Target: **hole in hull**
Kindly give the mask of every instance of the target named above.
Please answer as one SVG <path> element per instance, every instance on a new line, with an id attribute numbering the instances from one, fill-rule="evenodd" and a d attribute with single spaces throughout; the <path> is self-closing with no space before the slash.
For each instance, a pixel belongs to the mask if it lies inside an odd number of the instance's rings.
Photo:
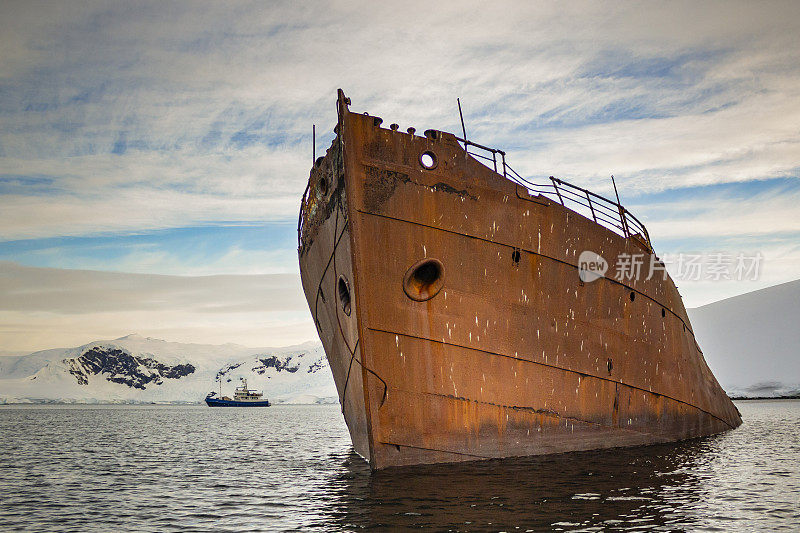
<path id="1" fill-rule="evenodd" d="M 437 259 L 429 258 L 420 261 L 413 265 L 406 273 L 403 280 L 403 289 L 407 296 L 413 300 L 418 301 L 424 301 L 433 298 L 442 288 L 444 281 L 444 265 Z"/>
<path id="2" fill-rule="evenodd" d="M 337 284 L 338 288 L 338 293 L 340 305 L 347 316 L 350 316 L 351 312 L 351 298 L 350 293 L 349 284 L 344 276 L 340 276 Z"/>
<path id="3" fill-rule="evenodd" d="M 420 156 L 420 163 L 423 168 L 431 170 L 437 167 L 438 161 L 436 156 L 434 152 L 429 150 L 424 152 Z"/>

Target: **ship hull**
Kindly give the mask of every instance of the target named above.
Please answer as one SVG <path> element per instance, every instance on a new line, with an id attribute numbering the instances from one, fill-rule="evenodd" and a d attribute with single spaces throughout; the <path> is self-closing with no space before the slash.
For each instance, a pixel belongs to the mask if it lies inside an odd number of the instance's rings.
<path id="1" fill-rule="evenodd" d="M 649 261 L 657 261 L 640 239 L 621 236 L 551 200 L 530 193 L 469 156 L 453 135 L 430 131 L 423 137 L 382 128 L 374 117 L 351 113 L 340 95 L 338 136 L 328 153 L 315 164 L 301 215 L 300 266 L 305 294 L 330 363 L 354 447 L 375 469 L 413 464 L 472 460 L 668 442 L 712 434 L 739 426 L 741 417 L 704 362 L 677 289 L 669 278 L 618 280 L 608 275 L 585 283 L 579 276 L 578 255 L 586 249 L 606 258 L 645 252 Z M 432 153 L 434 163 L 426 167 L 419 155 Z"/>
<path id="2" fill-rule="evenodd" d="M 259 401 L 247 401 L 225 400 L 213 398 L 206 398 L 205 401 L 209 407 L 269 407 L 271 403 L 267 400 Z"/>

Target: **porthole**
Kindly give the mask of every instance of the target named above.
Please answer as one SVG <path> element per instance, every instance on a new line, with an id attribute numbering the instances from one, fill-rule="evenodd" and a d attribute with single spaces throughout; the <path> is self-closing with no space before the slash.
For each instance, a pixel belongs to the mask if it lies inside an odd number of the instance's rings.
<path id="1" fill-rule="evenodd" d="M 518 264 L 520 260 L 521 256 L 520 250 L 516 248 L 515 248 L 512 253 L 512 261 L 516 264 Z"/>
<path id="2" fill-rule="evenodd" d="M 337 284 L 338 290 L 339 302 L 342 309 L 347 316 L 350 316 L 351 312 L 351 298 L 349 284 L 344 276 L 340 276 Z"/>
<path id="3" fill-rule="evenodd" d="M 429 150 L 422 153 L 420 157 L 420 163 L 422 167 L 428 170 L 435 169 L 438 163 L 437 157 L 435 153 Z"/>
<path id="4" fill-rule="evenodd" d="M 664 308 L 661 309 L 661 315 L 663 319 L 666 315 L 666 312 Z"/>
<path id="5" fill-rule="evenodd" d="M 420 261 L 413 265 L 406 273 L 403 280 L 403 289 L 407 296 L 413 300 L 418 301 L 426 301 L 436 296 L 443 286 L 444 280 L 444 267 L 440 260 L 432 258 L 428 258 Z"/>
<path id="6" fill-rule="evenodd" d="M 608 374 L 611 375 L 613 370 L 613 363 L 612 358 L 608 358 L 607 361 L 607 366 Z"/>
<path id="7" fill-rule="evenodd" d="M 634 291 L 631 291 L 629 296 L 631 301 L 633 302 L 635 300 L 635 296 L 636 296 Z"/>
<path id="8" fill-rule="evenodd" d="M 323 196 L 327 195 L 328 189 L 328 184 L 327 180 L 323 177 L 321 177 L 318 184 L 320 192 L 321 192 L 322 196 Z"/>

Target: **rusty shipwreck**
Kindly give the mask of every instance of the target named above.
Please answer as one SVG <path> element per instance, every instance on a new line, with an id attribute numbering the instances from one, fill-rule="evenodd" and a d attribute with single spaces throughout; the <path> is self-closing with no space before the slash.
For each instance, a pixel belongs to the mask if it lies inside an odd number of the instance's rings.
<path id="1" fill-rule="evenodd" d="M 510 169 L 504 153 L 435 129 L 418 136 L 413 128 L 383 127 L 381 118 L 349 111 L 350 100 L 339 90 L 336 137 L 325 156 L 315 160 L 302 202 L 298 225 L 298 250 L 303 288 L 338 389 L 342 410 L 355 450 L 376 469 L 394 466 L 540 454 L 667 442 L 712 434 L 740 426 L 740 415 L 707 366 L 674 283 L 667 275 L 620 280 L 608 274 L 585 282 L 577 258 L 585 250 L 607 259 L 626 254 L 644 254 L 644 269 L 661 266 L 643 224 L 618 203 L 554 178 L 544 186 L 529 182 Z"/>

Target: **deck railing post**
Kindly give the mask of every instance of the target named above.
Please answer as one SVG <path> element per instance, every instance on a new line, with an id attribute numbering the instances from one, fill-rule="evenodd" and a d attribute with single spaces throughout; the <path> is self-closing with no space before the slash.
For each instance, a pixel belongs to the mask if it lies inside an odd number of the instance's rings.
<path id="1" fill-rule="evenodd" d="M 597 223 L 597 219 L 595 213 L 592 203 L 591 198 L 588 192 L 589 191 L 586 191 L 586 195 L 587 201 L 593 217 L 593 221 Z"/>
<path id="2" fill-rule="evenodd" d="M 550 179 L 556 192 L 560 202 L 562 206 L 566 206 L 557 185 L 558 180 L 552 176 L 550 176 Z"/>
<path id="3" fill-rule="evenodd" d="M 652 243 L 651 245 L 649 234 L 646 228 L 642 224 L 642 229 L 644 233 L 644 236 L 647 242 L 647 245 L 651 252 L 651 254 L 653 250 Z"/>
<path id="4" fill-rule="evenodd" d="M 625 214 L 625 208 L 619 204 L 617 204 L 618 206 L 622 227 L 626 238 L 630 236 L 630 232 L 627 223 L 627 218 Z"/>

